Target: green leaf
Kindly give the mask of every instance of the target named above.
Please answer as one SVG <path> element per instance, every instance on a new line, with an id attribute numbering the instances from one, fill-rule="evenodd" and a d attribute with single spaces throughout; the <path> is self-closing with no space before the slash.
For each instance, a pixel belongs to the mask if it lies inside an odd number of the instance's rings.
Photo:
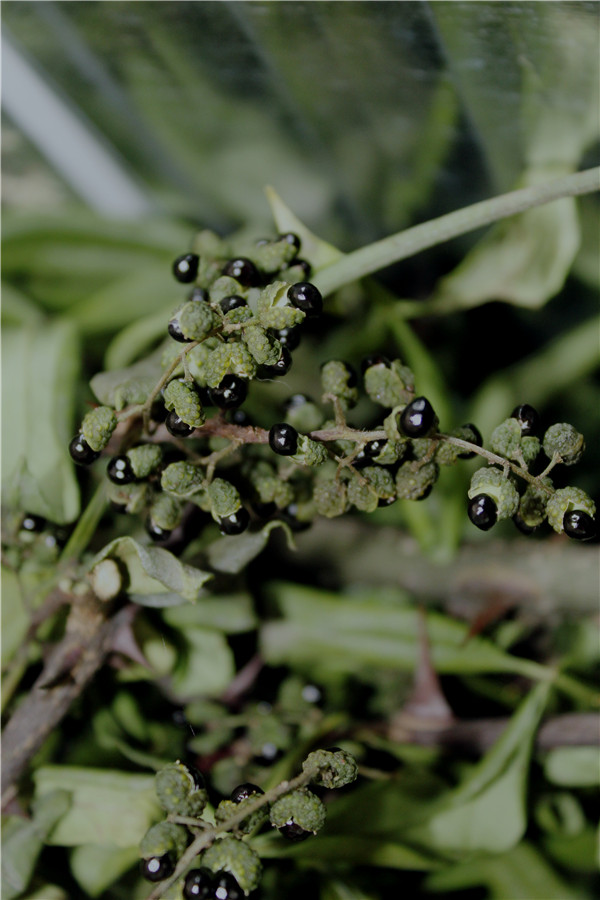
<path id="1" fill-rule="evenodd" d="M 493 300 L 501 300 L 529 308 L 539 308 L 561 289 L 579 248 L 580 234 L 574 198 L 565 198 L 539 208 L 530 210 L 497 225 L 472 249 L 452 273 L 439 281 L 433 296 L 427 302 L 424 312 L 444 314 L 474 307 Z M 537 179 L 538 173 L 533 173 L 530 179 Z"/>
<path id="2" fill-rule="evenodd" d="M 12 900 L 25 890 L 33 873 L 39 855 L 50 831 L 58 820 L 68 811 L 70 800 L 68 792 L 58 789 L 49 792 L 34 802 L 31 819 L 25 819 L 19 816 L 9 816 L 3 820 L 2 833 L 2 897 L 6 900 Z"/>
<path id="3" fill-rule="evenodd" d="M 321 888 L 320 896 L 320 900 L 375 900 L 375 895 L 371 893 L 367 894 L 360 888 L 338 878 L 327 881 Z"/>
<path id="4" fill-rule="evenodd" d="M 137 846 L 125 848 L 120 848 L 113 846 L 103 846 L 96 844 L 77 846 L 71 854 L 70 861 L 72 874 L 87 895 L 96 897 L 103 893 L 110 885 L 131 868 L 139 861 L 139 850 Z"/>
<path id="5" fill-rule="evenodd" d="M 554 784 L 572 787 L 590 787 L 598 785 L 600 781 L 600 763 L 598 747 L 562 747 L 551 750 L 547 755 L 544 765 L 544 772 L 547 779 Z"/>
<path id="6" fill-rule="evenodd" d="M 37 325 L 43 319 L 43 315 L 40 309 L 29 297 L 9 283 L 3 280 L 1 289 L 2 301 L 2 327 L 12 326 Z"/>
<path id="7" fill-rule="evenodd" d="M 320 866 L 324 863 L 337 863 L 344 861 L 353 865 L 365 865 L 397 869 L 427 870 L 437 868 L 439 864 L 437 860 L 408 846 L 378 837 L 358 836 L 352 834 L 336 835 L 329 835 L 323 832 L 319 834 L 319 840 L 303 845 L 287 846 L 280 840 L 275 840 L 269 835 L 267 840 L 261 836 L 252 843 L 255 848 L 264 858 L 288 858 Z"/>
<path id="8" fill-rule="evenodd" d="M 2 667 L 6 666 L 23 640 L 30 623 L 30 619 L 22 598 L 19 579 L 16 573 L 6 567 L 2 566 L 1 578 L 2 596 L 2 602 L 0 606 L 1 620 L 1 650 Z"/>
<path id="9" fill-rule="evenodd" d="M 165 330 L 171 312 L 181 301 L 172 287 L 172 279 L 168 266 L 159 260 L 158 262 L 145 261 L 143 268 L 134 268 L 132 272 L 119 279 L 108 284 L 89 296 L 71 310 L 71 316 L 84 334 L 93 334 L 117 331 L 151 312 L 162 312 L 165 322 Z"/>
<path id="10" fill-rule="evenodd" d="M 149 394 L 155 386 L 163 373 L 161 365 L 161 359 L 162 351 L 159 351 L 146 358 L 127 367 L 100 372 L 93 376 L 90 382 L 90 387 L 99 401 L 103 404 L 111 406 L 116 406 L 116 395 L 120 387 L 130 382 L 138 384 L 142 393 Z"/>
<path id="11" fill-rule="evenodd" d="M 426 825 L 410 831 L 409 837 L 421 845 L 445 853 L 504 852 L 516 845 L 524 833 L 527 823 L 526 801 L 525 792 L 533 739 L 547 701 L 549 686 L 541 684 L 535 687 L 513 716 L 506 730 L 491 749 L 471 771 L 464 782 L 439 802 L 441 809 L 432 815 Z"/>
<path id="12" fill-rule="evenodd" d="M 202 627 L 208 629 L 213 629 L 231 634 L 240 633 L 254 629 L 257 623 L 251 595 L 244 593 L 237 594 L 221 594 L 202 597 L 197 604 L 165 608 L 162 614 L 164 621 L 173 627 L 185 630 L 190 627 Z"/>
<path id="13" fill-rule="evenodd" d="M 4 428 L 2 438 L 3 473 L 2 488 L 4 501 L 7 506 L 37 514 L 59 524 L 73 521 L 78 515 L 80 506 L 79 491 L 72 461 L 67 450 L 71 437 L 80 352 L 77 335 L 71 322 L 56 321 L 42 325 L 3 329 L 2 338 L 2 396 Z"/>
<path id="14" fill-rule="evenodd" d="M 373 666 L 412 671 L 417 662 L 419 651 L 418 610 L 405 602 L 405 596 L 399 590 L 395 604 L 377 590 L 342 595 L 290 583 L 275 583 L 268 586 L 268 591 L 281 613 L 281 619 L 264 623 L 260 635 L 261 652 L 270 664 L 298 665 L 314 673 L 355 673 L 359 667 Z M 435 671 L 446 673 L 517 672 L 548 680 L 552 675 L 544 667 L 524 659 L 511 656 L 486 639 L 478 637 L 468 639 L 468 625 L 435 612 L 427 612 L 427 627 Z"/>
<path id="15" fill-rule="evenodd" d="M 217 632 L 196 628 L 187 629 L 184 637 L 185 645 L 171 679 L 171 687 L 176 696 L 182 700 L 191 699 L 200 695 L 211 697 L 219 696 L 228 685 L 235 675 L 235 665 L 232 651 L 223 635 Z"/>
<path id="16" fill-rule="evenodd" d="M 119 369 L 129 366 L 153 345 L 156 341 L 165 336 L 168 323 L 169 313 L 162 308 L 159 312 L 139 318 L 120 331 L 111 342 L 106 352 L 104 362 L 107 370 Z"/>
<path id="17" fill-rule="evenodd" d="M 90 570 L 103 559 L 110 558 L 120 559 L 126 566 L 129 578 L 129 593 L 132 600 L 142 605 L 155 607 L 176 605 L 186 602 L 195 602 L 203 586 L 213 575 L 181 562 L 171 553 L 163 548 L 143 546 L 130 537 L 126 536 L 112 541 L 95 556 L 89 566 Z"/>
<path id="18" fill-rule="evenodd" d="M 86 844 L 111 845 L 121 848 L 130 848 L 137 845 L 151 824 L 160 817 L 160 809 L 154 790 L 154 777 L 127 773 L 114 770 L 52 765 L 42 767 L 33 773 L 36 797 L 42 797 L 54 790 L 68 791 L 71 797 L 71 806 L 58 822 L 48 839 L 48 843 L 60 846 L 77 846 Z"/>
<path id="19" fill-rule="evenodd" d="M 288 540 L 288 545 L 293 549 L 293 539 L 289 526 L 282 522 L 273 521 L 266 524 L 260 531 L 254 532 L 249 531 L 237 536 L 222 536 L 206 548 L 208 559 L 211 567 L 218 571 L 230 574 L 236 574 L 241 571 L 264 550 L 267 545 L 271 531 L 275 528 L 282 528 Z"/>
<path id="20" fill-rule="evenodd" d="M 427 876 L 426 888 L 431 891 L 445 893 L 480 885 L 487 888 L 489 900 L 567 900 L 589 900 L 589 895 L 581 891 L 572 883 L 565 882 L 536 849 L 527 842 L 523 842 L 505 854 L 480 857 Z"/>

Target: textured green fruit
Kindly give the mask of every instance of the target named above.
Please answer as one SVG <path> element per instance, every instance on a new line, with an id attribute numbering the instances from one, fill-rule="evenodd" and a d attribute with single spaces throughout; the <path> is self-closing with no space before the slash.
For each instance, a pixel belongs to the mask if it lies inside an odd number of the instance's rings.
<path id="1" fill-rule="evenodd" d="M 221 824 L 233 816 L 238 814 L 248 807 L 250 803 L 254 803 L 258 795 L 255 794 L 237 803 L 227 799 L 221 801 L 218 806 L 215 812 L 215 820 L 217 824 Z M 241 832 L 248 834 L 268 820 L 268 806 L 266 803 L 263 807 L 251 813 L 236 826 Z"/>
<path id="2" fill-rule="evenodd" d="M 211 506 L 211 510 L 213 517 L 217 520 L 221 518 L 229 516 L 237 512 L 241 506 L 241 498 L 236 488 L 229 482 L 221 478 L 215 478 L 208 487 L 207 491 Z"/>
<path id="3" fill-rule="evenodd" d="M 106 406 L 98 406 L 87 413 L 84 418 L 81 427 L 81 433 L 89 446 L 93 451 L 98 452 L 104 449 L 108 443 L 117 424 L 117 420 L 114 408 Z"/>
<path id="4" fill-rule="evenodd" d="M 346 510 L 348 501 L 347 498 L 346 486 L 334 480 L 327 480 L 323 479 L 316 482 L 313 493 L 313 498 L 316 510 L 319 514 L 328 518 L 332 518 L 342 515 Z"/>
<path id="5" fill-rule="evenodd" d="M 178 379 L 174 379 L 167 384 L 163 393 L 165 405 L 168 410 L 174 410 L 181 420 L 189 426 L 194 428 L 199 427 L 205 422 L 205 414 L 195 386 L 192 382 L 182 381 Z"/>
<path id="6" fill-rule="evenodd" d="M 492 466 L 487 466 L 478 470 L 473 474 L 467 496 L 472 499 L 476 496 L 483 494 L 492 498 L 496 502 L 498 519 L 511 518 L 517 511 L 519 504 L 519 494 L 509 476 L 505 476 L 504 472 L 500 469 Z"/>
<path id="7" fill-rule="evenodd" d="M 209 869 L 214 873 L 222 871 L 230 872 L 246 895 L 255 890 L 259 883 L 262 871 L 262 865 L 259 857 L 246 842 L 229 835 L 215 841 L 204 853 L 201 858 L 201 865 Z"/>
<path id="8" fill-rule="evenodd" d="M 144 836 L 140 844 L 140 856 L 145 859 L 153 857 L 161 857 L 168 853 L 173 851 L 178 858 L 184 852 L 188 844 L 188 831 L 184 826 L 164 821 L 150 827 Z"/>
<path id="9" fill-rule="evenodd" d="M 180 461 L 169 464 L 163 471 L 161 477 L 161 486 L 163 490 L 177 497 L 186 498 L 201 491 L 203 480 L 203 471 L 197 466 L 185 461 Z"/>
<path id="10" fill-rule="evenodd" d="M 395 482 L 397 496 L 399 499 L 418 500 L 425 497 L 439 476 L 439 466 L 433 462 L 417 465 L 411 462 L 404 462 L 397 471 Z"/>
<path id="11" fill-rule="evenodd" d="M 567 423 L 558 423 L 551 426 L 545 433 L 543 440 L 543 449 L 545 454 L 551 459 L 557 453 L 565 465 L 573 465 L 579 461 L 585 449 L 585 443 L 583 435 L 576 430 L 573 426 Z"/>
<path id="12" fill-rule="evenodd" d="M 563 520 L 565 513 L 575 510 L 585 512 L 593 518 L 595 515 L 596 509 L 594 501 L 581 489 L 577 487 L 566 487 L 558 490 L 548 499 L 546 506 L 546 511 L 549 523 L 554 530 L 558 533 L 562 533 L 564 529 Z"/>
<path id="13" fill-rule="evenodd" d="M 341 749 L 331 750 L 320 749 L 310 753 L 302 765 L 303 771 L 308 771 L 314 768 L 318 768 L 318 772 L 312 779 L 313 783 L 330 789 L 339 788 L 356 780 L 358 773 L 358 764 L 351 754 Z"/>
<path id="14" fill-rule="evenodd" d="M 146 478 L 159 467 L 162 461 L 162 451 L 160 446 L 156 444 L 142 444 L 128 450 L 126 454 L 131 464 L 131 467 L 137 479 L 142 479 Z"/>
<path id="15" fill-rule="evenodd" d="M 179 761 L 165 767 L 157 772 L 155 779 L 155 788 L 158 799 L 161 805 L 167 812 L 183 816 L 200 817 L 208 800 L 206 788 L 197 786 L 193 775 L 187 767 Z"/>
<path id="16" fill-rule="evenodd" d="M 301 788 L 281 797 L 271 805 L 269 817 L 272 825 L 278 828 L 293 823 L 305 830 L 315 834 L 323 827 L 326 817 L 326 809 L 321 800 L 307 788 Z"/>

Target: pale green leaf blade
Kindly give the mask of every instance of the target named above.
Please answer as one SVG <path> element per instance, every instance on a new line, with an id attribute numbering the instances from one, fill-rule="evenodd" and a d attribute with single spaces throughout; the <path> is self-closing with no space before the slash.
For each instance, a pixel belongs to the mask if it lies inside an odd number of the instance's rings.
<path id="1" fill-rule="evenodd" d="M 184 701 L 198 696 L 217 697 L 223 692 L 235 675 L 235 667 L 233 654 L 224 636 L 218 632 L 197 628 L 190 628 L 185 633 L 185 649 L 171 679 L 171 687 L 176 696 Z"/>
<path id="2" fill-rule="evenodd" d="M 112 845 L 122 848 L 130 848 L 137 845 L 151 824 L 160 817 L 160 809 L 154 790 L 154 777 L 104 769 L 52 765 L 39 768 L 33 775 L 37 797 L 42 797 L 51 791 L 60 790 L 68 791 L 71 797 L 71 806 L 59 821 L 48 838 L 48 843 L 61 846 L 77 846 L 87 844 Z"/>
<path id="3" fill-rule="evenodd" d="M 196 601 L 204 584 L 210 579 L 212 575 L 180 561 L 170 552 L 162 548 L 142 545 L 129 536 L 125 536 L 112 541 L 95 556 L 89 566 L 90 570 L 103 559 L 110 558 L 120 559 L 127 568 L 129 579 L 128 589 L 132 600 L 143 605 L 154 606 L 176 605 L 185 601 L 192 602 Z"/>
<path id="4" fill-rule="evenodd" d="M 7 506 L 37 514 L 59 524 L 69 523 L 77 517 L 80 507 L 79 490 L 68 448 L 72 434 L 76 384 L 79 371 L 80 350 L 77 335 L 71 322 L 56 321 L 42 325 L 4 329 L 2 336 L 2 397 L 4 426 L 2 436 L 3 478 L 3 497 Z"/>
<path id="5" fill-rule="evenodd" d="M 64 790 L 56 789 L 37 799 L 34 804 L 32 819 L 26 819 L 19 816 L 9 816 L 3 821 L 2 834 L 2 897 L 6 900 L 12 900 L 25 890 L 33 873 L 38 856 L 49 833 L 56 823 L 69 809 L 69 794 Z"/>
<path id="6" fill-rule="evenodd" d="M 264 550 L 267 545 L 271 531 L 276 528 L 282 528 L 286 535 L 289 547 L 293 547 L 293 538 L 289 527 L 283 522 L 273 521 L 268 523 L 259 531 L 253 532 L 249 531 L 237 536 L 223 536 L 207 547 L 207 556 L 211 566 L 218 571 L 230 574 L 235 574 L 241 571 Z"/>
<path id="7" fill-rule="evenodd" d="M 110 885 L 139 861 L 139 850 L 137 846 L 124 848 L 93 844 L 76 847 L 71 854 L 70 860 L 72 875 L 89 897 L 96 897 L 103 893 Z"/>
<path id="8" fill-rule="evenodd" d="M 583 747 L 561 747 L 551 750 L 547 755 L 544 766 L 544 772 L 546 777 L 551 783 L 568 787 L 594 787 L 600 782 L 600 755 L 598 747 L 581 746 Z"/>
<path id="9" fill-rule="evenodd" d="M 90 381 L 90 386 L 95 395 L 100 402 L 107 405 L 120 407 L 118 400 L 119 389 L 128 384 L 135 382 L 144 398 L 148 395 L 157 383 L 162 375 L 161 358 L 161 350 L 150 356 L 125 368 L 113 369 L 97 373 Z"/>
<path id="10" fill-rule="evenodd" d="M 185 630 L 191 627 L 200 627 L 217 630 L 226 633 L 240 633 L 251 630 L 256 627 L 257 621 L 253 606 L 252 597 L 247 593 L 237 593 L 233 594 L 219 594 L 202 597 L 198 603 L 165 608 L 162 614 L 164 621 L 171 626 Z"/>

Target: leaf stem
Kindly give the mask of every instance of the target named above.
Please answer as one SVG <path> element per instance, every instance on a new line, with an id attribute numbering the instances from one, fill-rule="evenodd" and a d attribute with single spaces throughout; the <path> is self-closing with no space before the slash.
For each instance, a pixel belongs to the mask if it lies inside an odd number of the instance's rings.
<path id="1" fill-rule="evenodd" d="M 455 211 L 395 234 L 353 251 L 316 274 L 312 280 L 325 297 L 339 288 L 431 247 L 495 222 L 535 207 L 561 198 L 594 192 L 600 189 L 600 167 L 595 167 L 555 180 L 509 192 Z"/>
<path id="2" fill-rule="evenodd" d="M 96 531 L 99 522 L 105 510 L 107 502 L 104 483 L 102 481 L 97 487 L 88 504 L 81 515 L 59 558 L 58 564 L 59 568 L 69 561 L 79 558 L 88 545 Z"/>

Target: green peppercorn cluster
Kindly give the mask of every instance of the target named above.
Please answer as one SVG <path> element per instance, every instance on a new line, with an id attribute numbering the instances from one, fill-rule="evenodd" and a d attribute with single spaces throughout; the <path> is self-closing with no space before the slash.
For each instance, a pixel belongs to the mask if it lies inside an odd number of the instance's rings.
<path id="1" fill-rule="evenodd" d="M 223 799 L 214 810 L 215 825 L 207 840 L 202 840 L 195 856 L 196 862 L 186 871 L 185 860 L 177 871 L 178 862 L 196 836 L 206 834 L 211 825 L 201 817 L 207 803 L 207 794 L 203 778 L 194 770 L 178 761 L 161 769 L 155 777 L 155 789 L 159 802 L 167 814 L 167 819 L 150 827 L 140 844 L 141 872 L 145 879 L 156 882 L 181 875 L 180 887 L 184 898 L 200 897 L 237 899 L 249 894 L 257 888 L 261 880 L 262 862 L 252 843 L 252 838 L 267 822 L 288 840 L 296 842 L 307 839 L 322 829 L 326 819 L 326 806 L 309 784 L 334 789 L 350 784 L 358 777 L 358 766 L 349 752 L 335 747 L 311 752 L 302 765 L 303 773 L 293 783 L 284 782 L 269 795 L 255 784 L 246 783 L 236 786 L 228 799 Z"/>
<path id="2" fill-rule="evenodd" d="M 548 473 L 558 464 L 573 465 L 580 459 L 585 447 L 583 436 L 569 423 L 557 423 L 547 428 L 541 440 L 535 432 L 539 430 L 539 416 L 533 408 L 525 404 L 515 408 L 511 416 L 493 430 L 490 440 L 492 452 L 506 460 L 503 466 L 492 464 L 479 469 L 473 474 L 468 492 L 469 501 L 468 513 L 472 522 L 482 530 L 488 530 L 499 520 L 511 518 L 523 533 L 531 533 L 545 521 L 557 532 L 579 540 L 589 540 L 596 536 L 595 503 L 581 488 L 573 486 L 556 489 Z M 538 476 L 531 477 L 530 471 L 542 455 L 547 464 Z M 528 476 L 524 482 L 518 479 L 524 473 Z M 513 462 L 517 466 L 509 467 L 508 462 Z"/>
<path id="3" fill-rule="evenodd" d="M 74 461 L 87 465 L 106 453 L 109 497 L 117 509 L 143 517 L 151 539 L 169 544 L 174 531 L 185 538 L 186 523 L 193 522 L 193 535 L 213 521 L 223 535 L 235 535 L 276 517 L 297 531 L 308 526 L 318 516 L 333 518 L 352 511 L 368 513 L 399 500 L 423 501 L 433 489 L 441 469 L 480 452 L 492 463 L 474 474 L 468 493 L 468 515 L 474 524 L 485 531 L 499 520 L 512 518 L 522 531 L 531 531 L 547 520 L 556 531 L 584 540 L 595 535 L 594 504 L 577 489 L 555 490 L 547 472 L 556 464 L 574 465 L 584 452 L 584 438 L 568 423 L 557 423 L 539 435 L 539 415 L 524 403 L 493 430 L 487 453 L 476 425 L 469 423 L 443 434 L 432 403 L 416 391 L 414 372 L 401 360 L 374 355 L 361 361 L 361 374 L 346 360 L 329 359 L 320 366 L 321 396 L 315 399 L 297 392 L 256 423 L 242 409 L 253 383 L 282 377 L 288 372 L 307 317 L 315 319 L 322 313 L 322 296 L 309 280 L 310 263 L 300 258 L 301 241 L 292 233 L 240 247 L 205 230 L 195 237 L 192 251 L 176 259 L 172 271 L 179 282 L 190 286 L 186 299 L 165 318 L 166 335 L 162 350 L 163 377 L 154 385 L 137 376 L 113 391 L 114 406 L 101 405 L 87 412 L 70 447 Z M 360 425 L 348 425 L 346 415 L 357 406 L 361 393 L 368 419 Z M 548 461 L 547 471 L 531 475 L 543 454 Z"/>

